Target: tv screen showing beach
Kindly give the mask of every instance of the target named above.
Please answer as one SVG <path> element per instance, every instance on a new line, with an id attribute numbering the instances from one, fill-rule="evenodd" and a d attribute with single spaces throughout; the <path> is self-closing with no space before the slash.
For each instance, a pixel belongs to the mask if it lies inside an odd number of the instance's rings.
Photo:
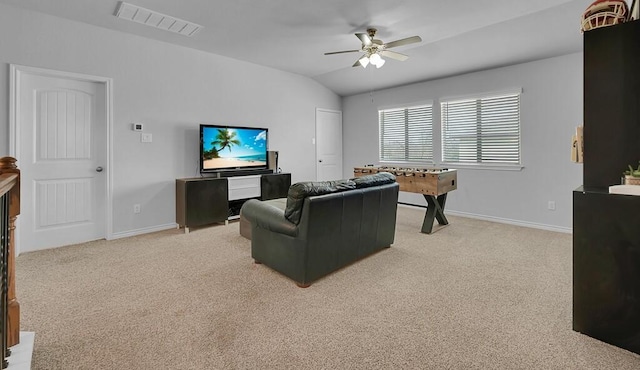
<path id="1" fill-rule="evenodd" d="M 263 168 L 267 167 L 267 130 L 259 128 L 214 126 L 206 125 L 201 125 L 201 156 L 202 170 L 235 169 L 248 167 L 251 168 Z"/>

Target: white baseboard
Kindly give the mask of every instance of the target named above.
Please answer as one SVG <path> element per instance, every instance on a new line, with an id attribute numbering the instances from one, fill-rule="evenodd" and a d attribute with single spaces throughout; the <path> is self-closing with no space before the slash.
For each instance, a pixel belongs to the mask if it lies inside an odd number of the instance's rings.
<path id="1" fill-rule="evenodd" d="M 177 228 L 177 224 L 175 223 L 160 225 L 144 228 L 126 231 L 124 232 L 113 233 L 109 239 L 112 240 L 129 237 L 139 235 L 155 232 L 166 230 L 174 228 Z"/>
<path id="2" fill-rule="evenodd" d="M 542 224 L 524 221 L 497 217 L 450 210 L 445 210 L 446 215 L 450 215 L 470 218 L 494 222 L 526 227 L 570 234 L 572 233 L 572 228 L 562 227 L 552 225 Z M 403 203 L 398 205 L 415 208 L 421 208 L 425 209 L 426 207 Z"/>
<path id="3" fill-rule="evenodd" d="M 31 363 L 34 346 L 35 332 L 20 331 L 20 343 L 10 348 L 11 350 L 11 355 L 7 359 L 9 365 L 6 370 L 27 370 L 31 369 Z"/>

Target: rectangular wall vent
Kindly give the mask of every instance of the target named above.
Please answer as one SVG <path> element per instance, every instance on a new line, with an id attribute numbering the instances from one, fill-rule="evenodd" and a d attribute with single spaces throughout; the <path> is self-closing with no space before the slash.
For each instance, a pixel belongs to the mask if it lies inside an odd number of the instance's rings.
<path id="1" fill-rule="evenodd" d="M 139 23 L 153 27 L 181 34 L 185 36 L 192 37 L 204 27 L 197 24 L 166 15 L 121 1 L 117 7 L 115 15 L 119 18 Z"/>

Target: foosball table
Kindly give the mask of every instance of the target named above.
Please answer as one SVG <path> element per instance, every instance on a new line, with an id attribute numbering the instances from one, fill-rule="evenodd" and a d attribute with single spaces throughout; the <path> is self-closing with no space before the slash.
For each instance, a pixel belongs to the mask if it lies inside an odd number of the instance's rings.
<path id="1" fill-rule="evenodd" d="M 423 194 L 428 205 L 421 231 L 424 233 L 431 234 L 433 230 L 434 219 L 441 225 L 448 225 L 448 221 L 444 213 L 445 204 L 448 192 L 457 189 L 457 171 L 453 169 L 406 168 L 400 167 L 370 166 L 354 167 L 354 176 L 359 177 L 382 172 L 388 172 L 396 176 L 400 191 L 410 192 Z"/>

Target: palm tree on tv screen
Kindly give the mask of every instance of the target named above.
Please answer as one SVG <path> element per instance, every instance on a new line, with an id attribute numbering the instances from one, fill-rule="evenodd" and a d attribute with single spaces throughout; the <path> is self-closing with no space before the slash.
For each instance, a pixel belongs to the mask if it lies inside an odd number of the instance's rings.
<path id="1" fill-rule="evenodd" d="M 207 160 L 215 158 L 219 158 L 219 154 L 217 148 L 213 147 L 209 150 L 205 150 L 203 153 L 203 159 L 206 160 Z"/>
<path id="2" fill-rule="evenodd" d="M 226 146 L 231 153 L 231 147 L 234 145 L 241 145 L 240 140 L 236 139 L 236 131 L 230 131 L 227 129 L 219 129 L 215 140 L 210 143 L 214 146 L 219 145 L 218 152 L 223 150 Z"/>

